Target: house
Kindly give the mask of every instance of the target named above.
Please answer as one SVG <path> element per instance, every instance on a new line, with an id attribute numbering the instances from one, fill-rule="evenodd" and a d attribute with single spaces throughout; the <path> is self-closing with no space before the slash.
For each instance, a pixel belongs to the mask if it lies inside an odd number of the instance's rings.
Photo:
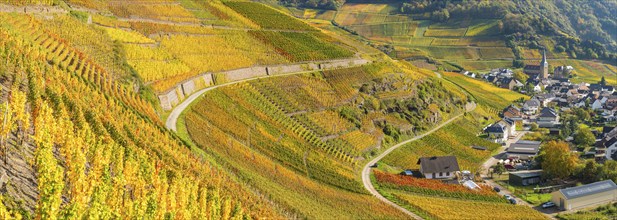
<path id="1" fill-rule="evenodd" d="M 599 110 L 602 109 L 603 105 L 602 104 L 602 100 L 600 99 L 595 99 L 591 105 L 591 109 L 595 110 Z"/>
<path id="2" fill-rule="evenodd" d="M 512 104 L 510 105 L 504 109 L 503 113 L 503 117 L 511 118 L 512 119 L 518 119 L 522 118 L 523 115 L 521 109 L 516 106 Z"/>
<path id="3" fill-rule="evenodd" d="M 506 153 L 507 158 L 518 158 L 522 160 L 529 160 L 538 155 L 540 148 L 541 142 L 537 141 L 520 140 L 510 145 L 507 150 Z"/>
<path id="4" fill-rule="evenodd" d="M 515 79 L 511 78 L 504 78 L 499 81 L 499 83 L 501 88 L 509 89 L 510 90 L 514 89 L 517 84 Z"/>
<path id="5" fill-rule="evenodd" d="M 541 111 L 539 117 L 538 115 L 537 123 L 539 127 L 548 128 L 556 127 L 559 123 L 559 116 L 557 112 L 554 109 L 550 108 L 543 108 Z"/>
<path id="6" fill-rule="evenodd" d="M 489 139 L 493 140 L 496 143 L 502 143 L 506 142 L 509 136 L 509 133 L 507 128 L 505 124 L 499 123 L 495 123 L 483 129 L 485 130 L 483 131 L 488 135 Z"/>
<path id="7" fill-rule="evenodd" d="M 457 160 L 455 156 L 434 156 L 432 157 L 423 157 L 418 160 L 417 164 L 421 165 L 420 166 L 420 172 L 428 179 L 447 179 L 455 177 L 455 172 L 460 171 L 459 166 Z"/>
<path id="8" fill-rule="evenodd" d="M 555 100 L 555 95 L 551 93 L 544 93 L 546 94 L 542 94 L 534 96 L 533 98 L 539 100 L 541 102 L 541 106 L 544 107 L 548 106 L 549 103 Z"/>
<path id="9" fill-rule="evenodd" d="M 534 98 L 531 99 L 526 101 L 523 106 L 523 112 L 527 115 L 531 115 L 536 113 L 541 106 L 541 102 L 538 100 Z"/>
<path id="10" fill-rule="evenodd" d="M 540 183 L 542 174 L 544 172 L 541 170 L 531 170 L 529 171 L 510 172 L 509 175 L 509 184 L 512 185 L 524 186 L 533 185 Z"/>
<path id="11" fill-rule="evenodd" d="M 617 160 L 617 129 L 609 127 L 605 127 L 600 140 L 596 142 L 595 147 L 595 157 L 596 161 L 600 162 L 608 160 Z"/>
<path id="12" fill-rule="evenodd" d="M 533 92 L 537 93 L 541 92 L 543 88 L 545 88 L 543 84 L 542 84 L 540 80 L 532 80 L 531 79 L 527 80 L 527 82 L 528 86 L 530 84 L 532 88 Z"/>
<path id="13" fill-rule="evenodd" d="M 568 188 L 553 192 L 551 201 L 556 204 L 557 207 L 562 210 L 571 210 L 600 205 L 617 201 L 617 185 L 611 180 L 606 180 L 581 186 Z"/>

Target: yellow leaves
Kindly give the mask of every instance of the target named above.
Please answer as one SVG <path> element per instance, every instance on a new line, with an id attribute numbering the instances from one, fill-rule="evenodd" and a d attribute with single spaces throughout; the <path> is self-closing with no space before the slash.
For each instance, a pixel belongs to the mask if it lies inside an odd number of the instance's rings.
<path id="1" fill-rule="evenodd" d="M 37 202 L 36 215 L 43 219 L 57 219 L 60 211 L 60 206 L 62 202 L 61 197 L 63 188 L 65 184 L 63 180 L 63 170 L 59 165 L 53 153 L 54 139 L 51 133 L 56 129 L 56 124 L 52 115 L 53 111 L 46 103 L 42 103 L 40 111 L 38 116 L 35 120 L 35 133 L 33 137 L 37 147 L 35 151 L 35 166 L 38 173 L 38 179 L 39 199 Z"/>
<path id="2" fill-rule="evenodd" d="M 103 27 L 103 28 L 112 39 L 115 40 L 125 43 L 132 43 L 147 44 L 151 44 L 155 43 L 155 41 L 144 36 L 139 33 L 131 31 L 127 31 L 120 29 Z"/>
<path id="3" fill-rule="evenodd" d="M 550 141 L 542 146 L 541 150 L 541 154 L 543 159 L 541 164 L 544 171 L 549 175 L 553 177 L 561 178 L 565 178 L 572 174 L 575 168 L 578 163 L 578 155 L 571 153 L 568 143 L 561 141 Z"/>

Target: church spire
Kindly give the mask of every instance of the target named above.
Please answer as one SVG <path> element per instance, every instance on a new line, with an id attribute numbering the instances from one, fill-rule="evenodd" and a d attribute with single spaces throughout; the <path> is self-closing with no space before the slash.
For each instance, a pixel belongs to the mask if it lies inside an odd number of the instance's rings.
<path id="1" fill-rule="evenodd" d="M 546 52 L 544 48 L 543 53 L 542 62 L 540 64 L 541 75 L 543 79 L 548 79 L 548 63 L 546 57 Z"/>
<path id="2" fill-rule="evenodd" d="M 546 52 L 544 48 L 543 53 L 543 55 L 541 63 L 542 66 L 548 66 L 548 63 L 546 57 Z"/>

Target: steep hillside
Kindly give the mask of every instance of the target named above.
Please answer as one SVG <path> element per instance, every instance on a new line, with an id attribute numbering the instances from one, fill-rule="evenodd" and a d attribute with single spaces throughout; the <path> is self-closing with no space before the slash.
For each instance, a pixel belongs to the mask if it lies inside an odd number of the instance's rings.
<path id="1" fill-rule="evenodd" d="M 440 82 L 413 72 L 409 72 L 387 63 L 381 63 L 361 67 L 258 80 L 217 89 L 208 93 L 186 113 L 186 129 L 191 139 L 202 149 L 233 169 L 249 183 L 272 195 L 273 200 L 296 210 L 300 216 L 311 218 L 399 218 L 399 212 L 366 194 L 357 175 L 358 167 L 383 148 L 408 136 L 417 134 L 438 123 L 456 112 L 460 112 L 465 98 L 445 91 Z"/>
<path id="2" fill-rule="evenodd" d="M 499 18 L 475 18 L 447 21 L 417 20 L 418 14 L 399 14 L 402 5 L 395 3 L 338 5 L 341 1 L 308 2 L 306 6 L 328 5 L 339 12 L 292 9 L 249 1 L 153 0 L 0 0 L 0 204 L 0 219 L 305 219 L 405 219 L 413 215 L 368 189 L 366 179 L 375 178 L 380 191 L 400 205 L 428 218 L 451 218 L 453 211 L 439 212 L 439 206 L 449 206 L 458 202 L 466 210 L 487 206 L 489 211 L 504 210 L 513 212 L 494 216 L 507 218 L 527 212 L 533 217 L 540 215 L 525 207 L 509 208 L 493 191 L 467 192 L 456 186 L 457 193 L 435 195 L 434 191 L 410 190 L 388 186 L 387 172 L 415 167 L 415 160 L 422 156 L 451 154 L 460 157 L 461 167 L 474 171 L 498 146 L 474 135 L 495 116 L 497 110 L 524 96 L 458 75 L 417 68 L 408 62 L 390 58 L 432 57 L 455 66 L 457 62 L 488 66 L 510 62 L 519 56 L 495 32 L 499 27 Z M 362 171 L 373 160 L 391 152 L 380 164 L 388 165 L 372 175 Z M 486 145 L 489 150 L 480 152 L 468 147 L 474 144 Z M 287 15 L 290 11 L 308 18 L 310 22 Z M 483 59 L 491 59 L 491 64 L 478 64 Z M 563 52 L 554 52 L 563 57 L 571 56 Z M 475 201 L 456 201 L 462 198 L 471 198 Z"/>
<path id="3" fill-rule="evenodd" d="M 2 111 L 3 167 L 23 167 L 12 169 L 3 169 L 2 188 L 2 207 L 9 210 L 9 216 L 30 218 L 35 215 L 44 219 L 53 218 L 109 218 L 137 216 L 189 218 L 245 216 L 250 217 L 264 216 L 281 217 L 280 212 L 272 208 L 268 201 L 250 188 L 240 183 L 204 158 L 193 155 L 179 139 L 161 127 L 161 123 L 152 106 L 117 80 L 118 75 L 105 71 L 97 62 L 51 32 L 44 31 L 37 20 L 28 16 L 12 14 L 1 14 L 0 56 L 4 62 L 2 68 L 3 97 Z M 94 45 L 97 39 L 83 38 Z"/>

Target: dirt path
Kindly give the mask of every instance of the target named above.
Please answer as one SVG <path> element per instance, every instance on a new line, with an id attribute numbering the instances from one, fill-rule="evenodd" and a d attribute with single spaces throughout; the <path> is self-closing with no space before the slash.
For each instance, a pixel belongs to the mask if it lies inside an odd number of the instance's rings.
<path id="1" fill-rule="evenodd" d="M 465 114 L 463 113 L 456 116 L 426 132 L 413 138 L 406 140 L 395 145 L 389 148 L 385 151 L 373 159 L 365 165 L 362 171 L 362 181 L 365 188 L 372 194 L 380 200 L 396 208 L 410 216 L 415 219 L 423 219 L 423 218 L 396 204 L 390 201 L 386 198 L 381 195 L 374 187 L 370 179 L 371 165 L 376 163 L 383 158 L 396 149 L 409 143 L 420 139 L 438 130 L 444 126 L 449 124 Z M 476 107 L 476 103 L 470 103 L 466 108 L 466 112 L 473 111 Z"/>

